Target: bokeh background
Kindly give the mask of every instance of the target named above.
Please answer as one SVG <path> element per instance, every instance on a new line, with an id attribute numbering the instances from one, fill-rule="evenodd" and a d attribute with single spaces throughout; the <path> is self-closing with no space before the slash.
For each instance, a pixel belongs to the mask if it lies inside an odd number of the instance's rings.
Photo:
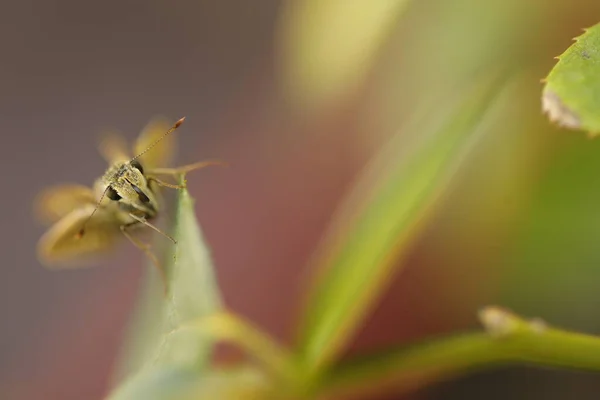
<path id="1" fill-rule="evenodd" d="M 600 332 L 600 141 L 552 127 L 540 113 L 540 81 L 580 29 L 600 21 L 600 3 L 589 0 L 426 0 L 412 1 L 392 19 L 361 80 L 349 81 L 337 96 L 323 98 L 323 85 L 302 81 L 302 66 L 301 52 L 286 41 L 293 1 L 120 1 L 87 2 L 29 0 L 0 3 L 0 86 L 2 201 L 0 211 L 0 398 L 11 400 L 95 400 L 106 394 L 116 356 L 146 262 L 135 248 L 125 248 L 119 256 L 97 268 L 59 273 L 44 270 L 35 257 L 35 243 L 45 229 L 34 220 L 31 208 L 36 193 L 46 185 L 63 182 L 90 183 L 106 168 L 95 147 L 103 129 L 116 128 L 132 140 L 149 119 L 157 114 L 188 118 L 178 135 L 181 163 L 216 157 L 230 161 L 231 168 L 205 170 L 189 176 L 189 188 L 197 200 L 197 213 L 213 255 L 226 304 L 285 342 L 292 340 L 297 306 L 307 274 L 305 265 L 340 200 L 349 189 L 357 173 L 388 138 L 400 132 L 408 143 L 419 130 L 401 130 L 416 112 L 443 113 L 442 97 L 465 86 L 477 72 L 507 63 L 520 72 L 486 136 L 413 251 L 407 268 L 396 278 L 349 351 L 360 353 L 435 335 L 477 327 L 476 311 L 485 304 L 500 304 L 527 316 L 540 316 L 554 325 L 595 333 Z M 582 373 L 509 368 L 472 375 L 406 396 L 419 399 L 598 398 L 599 377 Z M 360 17 L 353 29 L 361 30 Z"/>

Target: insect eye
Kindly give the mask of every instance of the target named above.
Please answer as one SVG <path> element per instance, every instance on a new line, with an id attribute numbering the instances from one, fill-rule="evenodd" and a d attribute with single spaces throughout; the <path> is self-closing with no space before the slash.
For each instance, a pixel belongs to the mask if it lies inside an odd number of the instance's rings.
<path id="1" fill-rule="evenodd" d="M 147 195 L 142 192 L 138 193 L 139 200 L 143 202 L 144 203 L 149 203 L 150 201 L 150 200 Z"/>
<path id="2" fill-rule="evenodd" d="M 130 162 L 131 166 L 137 169 L 143 174 L 144 171 L 142 166 L 140 162 L 138 160 L 134 160 Z"/>
<path id="3" fill-rule="evenodd" d="M 143 203 L 149 203 L 150 201 L 150 200 L 146 194 L 138 187 L 134 185 L 133 187 L 136 192 L 138 195 L 139 200 Z"/>
<path id="4" fill-rule="evenodd" d="M 117 192 L 115 189 L 110 186 L 109 186 L 106 193 L 107 196 L 110 200 L 117 201 L 121 199 L 121 197 Z"/>

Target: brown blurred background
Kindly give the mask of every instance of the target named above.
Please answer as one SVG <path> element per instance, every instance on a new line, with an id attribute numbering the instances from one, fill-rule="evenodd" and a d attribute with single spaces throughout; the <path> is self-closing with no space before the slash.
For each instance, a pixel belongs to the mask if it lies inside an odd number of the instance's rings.
<path id="1" fill-rule="evenodd" d="M 351 351 L 360 352 L 447 332 L 476 327 L 475 311 L 489 303 L 498 303 L 567 328 L 599 333 L 600 241 L 600 144 L 577 134 L 558 132 L 539 113 L 540 80 L 579 30 L 600 21 L 600 5 L 594 1 L 415 0 L 398 19 L 364 81 L 343 98 L 316 111 L 297 109 L 286 97 L 280 81 L 279 21 L 282 4 L 276 1 L 113 1 L 95 2 L 30 0 L 0 4 L 0 109 L 3 144 L 0 148 L 3 182 L 0 287 L 0 398 L 11 400 L 95 400 L 107 393 L 112 368 L 146 260 L 136 249 L 126 247 L 120 256 L 97 268 L 59 273 L 44 270 L 35 258 L 35 243 L 45 229 L 34 221 L 30 207 L 36 193 L 46 185 L 63 182 L 91 183 L 106 168 L 95 147 L 101 130 L 115 127 L 131 140 L 154 114 L 188 118 L 178 137 L 181 163 L 217 157 L 230 161 L 232 168 L 206 170 L 189 176 L 190 191 L 195 196 L 198 216 L 213 254 L 226 304 L 289 343 L 307 260 L 333 210 L 368 157 L 404 124 L 416 107 L 464 85 L 474 72 L 508 61 L 523 71 L 472 161 L 410 258 L 410 265 L 396 281 L 362 331 Z M 516 368 L 479 374 L 419 392 L 411 398 L 449 399 L 566 398 L 597 399 L 600 381 L 595 375 Z"/>

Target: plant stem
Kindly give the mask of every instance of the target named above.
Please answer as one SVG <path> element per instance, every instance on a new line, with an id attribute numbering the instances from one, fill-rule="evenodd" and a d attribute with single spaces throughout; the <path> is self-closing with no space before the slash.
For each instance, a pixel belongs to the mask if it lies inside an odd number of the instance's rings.
<path id="1" fill-rule="evenodd" d="M 526 320 L 513 314 L 495 307 L 489 307 L 480 312 L 480 318 L 487 332 L 465 334 L 436 340 L 409 348 L 356 359 L 334 368 L 323 380 L 320 391 L 328 396 L 349 395 L 351 399 L 369 394 L 393 391 L 401 393 L 415 390 L 438 381 L 445 380 L 473 370 L 477 370 L 515 363 L 585 370 L 600 371 L 600 337 L 571 332 L 548 327 L 540 320 Z"/>

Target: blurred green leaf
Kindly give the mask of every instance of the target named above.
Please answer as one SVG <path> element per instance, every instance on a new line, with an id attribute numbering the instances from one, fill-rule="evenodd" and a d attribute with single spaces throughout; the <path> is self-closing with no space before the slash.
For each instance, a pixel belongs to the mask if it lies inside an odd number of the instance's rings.
<path id="1" fill-rule="evenodd" d="M 126 383 L 107 399 L 112 400 L 189 400 L 212 399 L 234 400 L 255 399 L 267 399 L 269 390 L 265 377 L 257 370 L 250 367 L 244 367 L 227 370 L 211 370 L 200 374 L 194 369 L 178 367 L 156 367 L 145 371 Z"/>
<path id="2" fill-rule="evenodd" d="M 357 218 L 343 211 L 336 220 L 341 222 L 334 227 L 316 255 L 315 266 L 319 268 L 317 279 L 308 293 L 308 301 L 301 320 L 299 345 L 305 367 L 309 373 L 318 372 L 336 359 L 391 279 L 400 258 L 404 256 L 432 213 L 478 136 L 478 124 L 485 115 L 505 81 L 494 74 L 494 79 L 476 80 L 473 87 L 456 102 L 448 108 L 450 116 L 417 148 L 400 154 L 398 143 L 392 143 L 384 149 L 370 169 L 364 173 L 345 207 L 358 196 L 365 205 Z"/>
<path id="3" fill-rule="evenodd" d="M 288 91 L 288 97 L 302 106 L 321 107 L 325 104 L 334 102 L 358 87 L 374 61 L 379 50 L 398 17 L 409 0 L 363 0 L 350 2 L 342 0 L 289 0 L 282 14 L 279 26 L 281 61 L 283 85 Z"/>
<path id="4" fill-rule="evenodd" d="M 122 351 L 121 364 L 119 370 L 120 379 L 148 366 L 166 364 L 199 369 L 208 361 L 213 342 L 210 337 L 194 335 L 167 335 L 173 330 L 187 323 L 219 311 L 221 307 L 221 298 L 213 270 L 209 251 L 204 241 L 194 210 L 194 202 L 187 190 L 179 190 L 173 235 L 177 242 L 175 255 L 171 244 L 165 246 L 162 259 L 167 260 L 168 294 L 165 299 L 162 281 L 152 265 L 148 274 L 125 346 Z M 163 236 L 159 240 L 166 241 Z"/>
<path id="5" fill-rule="evenodd" d="M 600 87 L 600 23 L 591 28 L 586 30 L 584 34 L 574 39 L 575 43 L 568 48 L 558 59 L 559 60 L 546 79 L 546 84 L 543 90 L 542 102 L 544 111 L 548 114 L 550 119 L 565 127 L 573 129 L 582 129 L 587 131 L 592 135 L 600 134 Z"/>

